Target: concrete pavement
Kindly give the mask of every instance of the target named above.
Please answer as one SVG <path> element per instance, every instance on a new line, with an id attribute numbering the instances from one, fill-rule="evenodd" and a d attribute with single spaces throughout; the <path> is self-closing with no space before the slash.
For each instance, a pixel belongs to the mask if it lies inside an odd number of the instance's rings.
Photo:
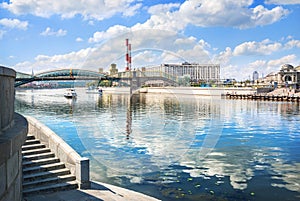
<path id="1" fill-rule="evenodd" d="M 158 201 L 158 199 L 130 190 L 115 186 L 99 182 L 91 181 L 91 188 L 87 189 L 81 189 L 65 191 L 61 191 L 47 194 L 43 194 L 32 196 L 24 197 L 22 201 Z"/>

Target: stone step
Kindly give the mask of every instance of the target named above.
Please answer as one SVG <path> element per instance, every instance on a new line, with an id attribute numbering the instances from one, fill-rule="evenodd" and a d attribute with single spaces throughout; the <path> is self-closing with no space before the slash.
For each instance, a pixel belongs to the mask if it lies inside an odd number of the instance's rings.
<path id="1" fill-rule="evenodd" d="M 30 145 L 23 145 L 22 147 L 22 151 L 32 150 L 37 149 L 43 148 L 47 147 L 43 144 L 32 144 Z"/>
<path id="2" fill-rule="evenodd" d="M 61 162 L 59 162 L 57 163 L 47 164 L 39 166 L 27 167 L 29 168 L 23 168 L 23 175 L 31 174 L 39 172 L 44 172 L 54 170 L 63 169 L 65 168 L 65 164 Z"/>
<path id="3" fill-rule="evenodd" d="M 26 140 L 24 144 L 25 145 L 38 144 L 40 144 L 40 140 L 36 139 L 31 139 L 33 140 Z"/>
<path id="4" fill-rule="evenodd" d="M 70 174 L 70 170 L 66 168 L 62 168 L 64 169 L 51 170 L 46 172 L 39 172 L 31 174 L 24 174 L 23 177 L 23 182 L 27 182 L 37 180 L 48 178 L 55 177 L 59 176 L 66 175 Z"/>
<path id="5" fill-rule="evenodd" d="M 48 153 L 35 154 L 33 155 L 23 156 L 23 161 L 35 160 L 48 158 L 55 157 L 54 153 L 50 152 L 46 152 Z"/>
<path id="6" fill-rule="evenodd" d="M 55 157 L 54 153 L 37 139 L 36 140 L 34 136 L 28 135 L 25 143 L 22 147 L 22 151 L 23 185 L 23 196 L 36 195 L 36 194 L 66 190 L 69 190 L 78 188 L 78 184 L 75 176 L 71 174 L 70 170 L 66 168 L 64 163 L 60 162 L 59 158 Z"/>
<path id="7" fill-rule="evenodd" d="M 47 178 L 33 181 L 23 182 L 23 190 L 25 190 L 36 187 L 49 185 L 54 184 L 61 183 L 69 181 L 75 181 L 76 179 L 77 178 L 73 175 L 69 174 L 68 175 L 64 175 L 55 177 Z"/>
<path id="8" fill-rule="evenodd" d="M 31 135 L 27 135 L 26 140 L 31 140 L 35 139 L 35 136 Z"/>
<path id="9" fill-rule="evenodd" d="M 76 181 L 67 181 L 69 182 L 54 184 L 45 186 L 35 187 L 37 188 L 24 189 L 23 192 L 23 196 L 25 197 L 30 195 L 34 195 L 42 193 L 49 193 L 57 191 L 68 190 L 77 189 L 78 187 L 78 185 Z"/>
<path id="10" fill-rule="evenodd" d="M 51 152 L 52 151 L 48 148 L 42 148 L 38 149 L 30 150 L 22 151 L 22 155 L 25 156 L 40 154 L 45 153 Z"/>
<path id="11" fill-rule="evenodd" d="M 35 166 L 39 166 L 49 164 L 56 163 L 60 161 L 58 158 L 54 157 L 53 158 L 49 158 L 34 160 L 23 161 L 22 166 L 23 164 L 23 169 L 26 168 Z"/>

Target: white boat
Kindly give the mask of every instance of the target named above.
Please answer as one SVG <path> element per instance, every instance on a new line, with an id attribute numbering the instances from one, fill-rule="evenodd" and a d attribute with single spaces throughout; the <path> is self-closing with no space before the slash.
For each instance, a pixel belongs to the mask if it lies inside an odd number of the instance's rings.
<path id="1" fill-rule="evenodd" d="M 67 89 L 64 94 L 64 97 L 69 98 L 76 98 L 77 96 L 77 92 L 76 94 L 75 89 Z"/>
<path id="2" fill-rule="evenodd" d="M 103 91 L 102 88 L 98 88 L 96 89 L 88 89 L 87 88 L 86 93 L 91 94 L 97 94 L 102 95 Z"/>

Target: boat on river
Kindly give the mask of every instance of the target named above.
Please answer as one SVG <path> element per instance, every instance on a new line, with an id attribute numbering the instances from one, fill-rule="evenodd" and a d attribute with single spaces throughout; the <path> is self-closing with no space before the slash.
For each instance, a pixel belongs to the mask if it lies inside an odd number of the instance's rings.
<path id="1" fill-rule="evenodd" d="M 102 95 L 103 91 L 102 88 L 98 87 L 99 88 L 93 88 L 95 89 L 91 88 L 87 89 L 86 92 L 86 93 L 91 94 L 97 94 Z"/>
<path id="2" fill-rule="evenodd" d="M 67 98 L 76 98 L 77 97 L 77 93 L 76 93 L 75 89 L 71 88 L 72 89 L 67 89 L 64 94 L 64 97 Z"/>

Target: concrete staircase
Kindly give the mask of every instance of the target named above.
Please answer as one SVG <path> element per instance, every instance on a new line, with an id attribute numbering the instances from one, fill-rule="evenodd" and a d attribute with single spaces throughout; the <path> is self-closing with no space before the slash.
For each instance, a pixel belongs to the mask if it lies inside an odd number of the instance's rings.
<path id="1" fill-rule="evenodd" d="M 60 162 L 59 158 L 57 158 L 53 152 L 48 148 L 37 139 L 32 135 L 28 135 L 25 143 L 22 147 L 22 153 L 23 159 L 22 163 L 23 171 L 23 195 L 24 197 L 32 195 L 36 195 L 42 193 L 47 193 L 64 190 L 69 190 L 78 188 L 78 184 L 74 175 L 71 174 L 69 169 L 66 168 L 64 163 Z"/>

